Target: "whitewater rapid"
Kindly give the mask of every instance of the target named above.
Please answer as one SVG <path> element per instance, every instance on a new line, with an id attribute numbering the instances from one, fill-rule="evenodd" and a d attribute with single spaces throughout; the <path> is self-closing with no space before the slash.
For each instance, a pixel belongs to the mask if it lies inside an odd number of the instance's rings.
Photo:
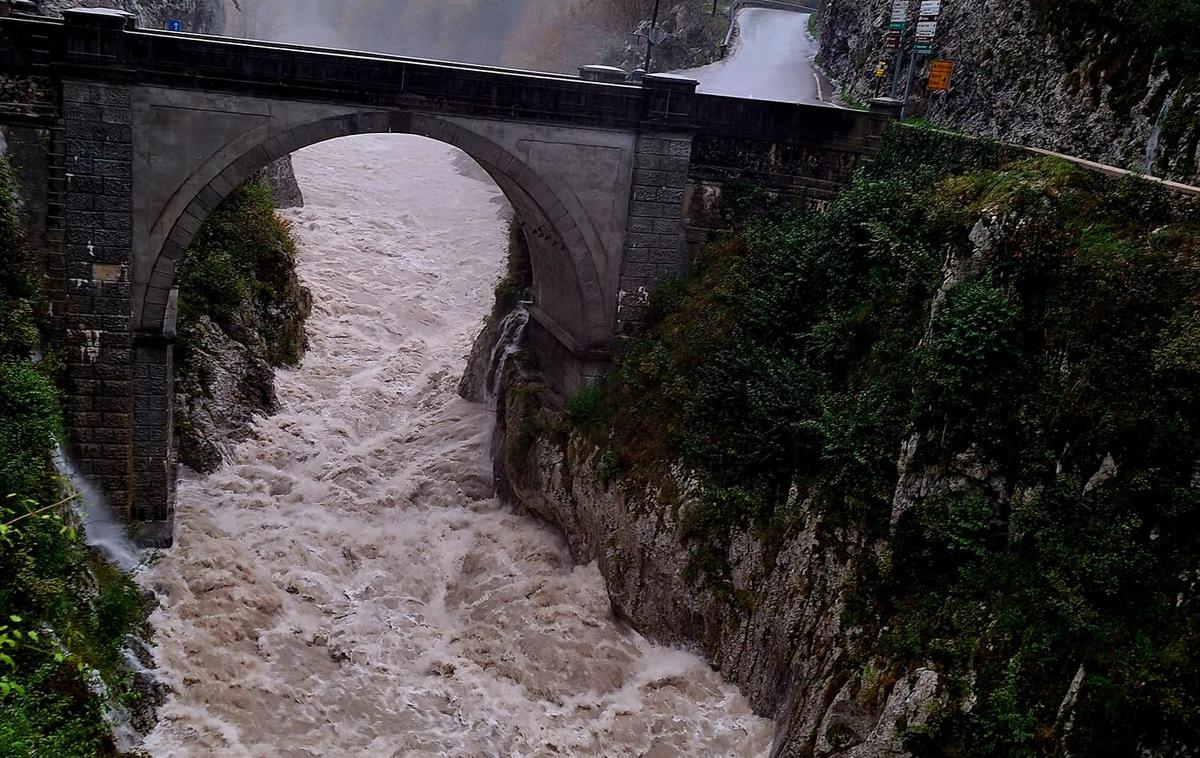
<path id="1" fill-rule="evenodd" d="M 558 535 L 539 523 L 511 513 L 493 498 L 489 456 L 491 420 L 485 407 L 459 399 L 455 387 L 503 263 L 507 206 L 493 183 L 454 170 L 463 156 L 447 146 L 414 137 L 376 134 L 324 143 L 296 154 L 294 164 L 308 204 L 286 214 L 298 238 L 301 276 L 314 294 L 310 349 L 300 368 L 279 373 L 280 413 L 259 421 L 253 434 L 214 475 L 185 477 L 178 487 L 177 542 L 142 577 L 161 597 L 153 618 L 161 672 L 173 689 L 145 746 L 154 756 L 758 756 L 770 750 L 771 725 L 751 713 L 744 699 L 694 654 L 654 645 L 615 621 L 596 565 L 573 567 Z"/>

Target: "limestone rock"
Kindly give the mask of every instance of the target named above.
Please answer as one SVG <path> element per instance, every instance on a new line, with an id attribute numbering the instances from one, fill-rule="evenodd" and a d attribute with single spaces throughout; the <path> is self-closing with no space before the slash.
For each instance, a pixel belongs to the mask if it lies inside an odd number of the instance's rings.
<path id="1" fill-rule="evenodd" d="M 275 200 L 275 207 L 280 209 L 289 208 L 303 207 L 304 202 L 301 190 L 295 176 L 291 156 L 287 155 L 269 164 L 263 171 L 268 184 L 272 189 Z"/>
<path id="2" fill-rule="evenodd" d="M 255 414 L 270 413 L 275 407 L 274 371 L 266 358 L 265 343 L 251 330 L 241 330 L 246 341 L 239 341 L 222 329 L 207 316 L 201 316 L 197 323 L 187 326 L 181 337 L 182 352 L 177 377 L 175 420 L 181 461 L 195 470 L 203 472 L 212 471 L 220 465 L 232 442 L 245 438 L 249 433 Z"/>

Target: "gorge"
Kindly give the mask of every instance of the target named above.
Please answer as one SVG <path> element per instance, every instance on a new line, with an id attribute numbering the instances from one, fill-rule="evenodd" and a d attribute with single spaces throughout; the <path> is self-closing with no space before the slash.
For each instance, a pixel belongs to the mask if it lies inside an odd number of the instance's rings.
<path id="1" fill-rule="evenodd" d="M 706 2 L 669 9 L 679 75 L 573 74 L 581 42 L 649 11 L 648 3 L 518 4 L 502 24 L 491 2 L 128 4 L 153 28 L 68 10 L 64 21 L 0 18 L 0 745 L 16 755 L 1190 756 L 1200 749 L 1200 189 L 1139 176 L 1195 181 L 1195 45 L 1162 19 L 1189 18 L 1190 0 L 1049 14 L 1043 2 L 945 4 L 945 53 L 961 65 L 954 89 L 908 103 L 923 119 L 891 124 L 896 102 L 866 106 L 886 4 L 823 3 L 816 17 L 746 2 L 726 60 L 709 64 L 719 35 Z M 154 548 L 128 561 L 142 590 L 86 548 L 88 511 L 54 477 L 56 439 Z M 160 32 L 162 19 L 186 16 L 189 32 L 269 23 L 295 43 L 370 34 L 391 56 Z M 1117 61 L 1113 17 L 1159 35 Z M 275 212 L 269 185 L 287 181 L 292 154 L 304 203 Z M 605 32 L 603 61 L 629 68 L 638 50 Z M 1100 167 L 991 140 L 987 135 L 1116 163 Z M 466 20 L 454 52 L 471 63 L 424 62 Z M 568 75 L 497 67 L 543 58 Z"/>

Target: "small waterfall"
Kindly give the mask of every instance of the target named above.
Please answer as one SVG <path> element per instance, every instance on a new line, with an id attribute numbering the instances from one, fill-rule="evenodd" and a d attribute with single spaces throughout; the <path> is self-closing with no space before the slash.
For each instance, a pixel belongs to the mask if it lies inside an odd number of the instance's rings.
<path id="1" fill-rule="evenodd" d="M 68 459 L 62 446 L 58 444 L 52 456 L 55 467 L 77 491 L 79 496 L 74 500 L 74 507 L 84 527 L 86 543 L 100 552 L 104 558 L 125 572 L 130 572 L 141 563 L 137 548 L 127 534 L 125 526 L 116 521 L 103 497 L 83 476 Z"/>
<path id="2" fill-rule="evenodd" d="M 494 407 L 495 398 L 500 388 L 500 383 L 503 379 L 503 371 L 509 357 L 521 349 L 521 340 L 529 318 L 529 313 L 525 306 L 529 304 L 529 301 L 521 301 L 500 323 L 498 337 L 489 357 L 487 374 L 485 384 L 489 406 Z"/>
<path id="3" fill-rule="evenodd" d="M 1144 172 L 1148 175 L 1154 175 L 1154 170 L 1157 159 L 1162 134 L 1162 130 L 1178 90 L 1174 90 L 1165 98 L 1150 132 L 1147 143 L 1144 166 Z"/>

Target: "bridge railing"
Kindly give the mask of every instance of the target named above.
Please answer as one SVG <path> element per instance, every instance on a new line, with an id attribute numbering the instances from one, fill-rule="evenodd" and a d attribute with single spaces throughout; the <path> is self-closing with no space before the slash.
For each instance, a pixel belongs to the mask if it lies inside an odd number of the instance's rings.
<path id="1" fill-rule="evenodd" d="M 79 10 L 64 12 L 65 19 L 0 18 L 0 60 L 6 71 L 52 70 L 56 75 L 186 88 L 199 88 L 267 97 L 303 98 L 399 111 L 415 111 L 627 129 L 674 129 L 755 135 L 774 141 L 790 134 L 803 141 L 818 133 L 860 135 L 860 123 L 872 117 L 822 106 L 775 103 L 697 95 L 694 81 L 668 75 L 648 76 L 639 84 L 585 80 L 572 76 L 295 45 L 133 29 L 128 19 Z"/>

